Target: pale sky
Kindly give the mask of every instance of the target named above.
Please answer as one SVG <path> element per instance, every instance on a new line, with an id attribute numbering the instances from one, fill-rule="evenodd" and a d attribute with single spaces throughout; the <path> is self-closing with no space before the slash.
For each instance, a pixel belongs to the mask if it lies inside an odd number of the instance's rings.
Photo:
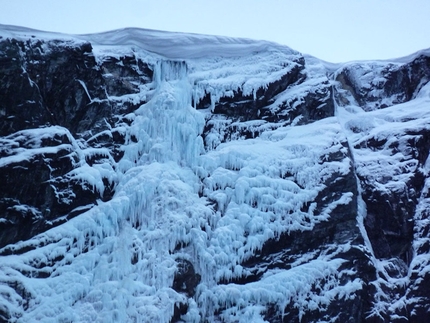
<path id="1" fill-rule="evenodd" d="M 0 24 L 18 25 L 42 30 L 76 34 L 99 32 L 127 27 L 136 27 L 179 32 L 188 32 L 269 40 L 283 44 L 301 52 L 306 53 L 331 62 L 340 62 L 367 59 L 385 59 L 405 56 L 421 49 L 430 48 L 430 0 L 188 0 L 23 0 L 0 0 Z"/>

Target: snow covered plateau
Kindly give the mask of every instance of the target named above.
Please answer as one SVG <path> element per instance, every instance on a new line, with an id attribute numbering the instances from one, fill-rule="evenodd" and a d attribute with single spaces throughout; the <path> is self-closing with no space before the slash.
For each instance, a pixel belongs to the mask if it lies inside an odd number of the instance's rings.
<path id="1" fill-rule="evenodd" d="M 332 64 L 275 43 L 243 39 L 131 29 L 88 35 L 62 35 L 0 24 L 0 322 L 245 322 L 256 322 L 430 322 L 430 49 L 400 59 Z"/>

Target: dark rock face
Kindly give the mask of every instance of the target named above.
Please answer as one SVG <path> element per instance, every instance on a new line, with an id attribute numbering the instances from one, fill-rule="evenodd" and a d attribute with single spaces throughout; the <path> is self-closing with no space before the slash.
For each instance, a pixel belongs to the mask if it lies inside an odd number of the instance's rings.
<path id="1" fill-rule="evenodd" d="M 410 262 L 411 244 L 413 240 L 413 219 L 419 199 L 423 191 L 425 177 L 421 170 L 428 157 L 428 151 L 425 147 L 429 147 L 429 133 L 425 130 L 407 132 L 389 144 L 387 140 L 377 141 L 372 138 L 362 142 L 359 146 L 366 146 L 377 152 L 383 149 L 393 154 L 402 153 L 401 164 L 393 175 L 386 171 L 384 177 L 373 180 L 359 174 L 364 192 L 363 197 L 366 201 L 368 214 L 365 224 L 374 246 L 375 255 L 381 258 L 397 257 L 408 263 Z M 401 186 L 390 192 L 378 190 L 377 184 L 396 180 L 395 176 L 402 176 L 406 179 Z"/>
<path id="2" fill-rule="evenodd" d="M 150 81 L 152 77 L 152 71 L 143 63 L 138 61 L 133 57 L 113 58 L 109 61 L 97 64 L 92 53 L 91 43 L 76 44 L 65 41 L 55 41 L 48 43 L 31 39 L 25 42 L 13 39 L 7 39 L 1 42 L 0 52 L 4 53 L 1 62 L 1 123 L 0 134 L 9 134 L 20 130 L 38 127 L 42 125 L 59 125 L 68 129 L 73 135 L 102 127 L 101 122 L 104 118 L 108 119 L 113 115 L 120 112 L 127 112 L 137 106 L 127 102 L 116 105 L 110 97 L 119 97 L 137 92 L 136 81 L 144 83 Z"/>
<path id="3" fill-rule="evenodd" d="M 287 73 L 278 80 L 270 84 L 265 88 L 260 88 L 255 91 L 255 94 L 244 95 L 241 89 L 237 89 L 231 97 L 221 97 L 214 107 L 214 114 L 221 114 L 226 116 L 230 119 L 244 121 L 259 119 L 264 119 L 268 121 L 282 121 L 279 118 L 280 116 L 267 109 L 267 106 L 274 102 L 274 97 L 278 94 L 286 90 L 289 86 L 301 84 L 306 77 L 302 73 L 304 72 L 305 64 L 303 57 L 301 57 L 295 61 L 289 62 L 295 66 Z M 197 109 L 208 108 L 211 103 L 209 95 L 206 95 L 204 99 L 199 101 L 196 105 Z"/>
<path id="4" fill-rule="evenodd" d="M 51 187 L 56 183 L 50 183 L 51 179 L 67 173 L 73 169 L 73 159 L 69 154 L 73 151 L 68 136 L 56 136 L 47 139 L 43 146 L 57 148 L 61 145 L 57 152 L 37 154 L 28 160 L 13 162 L 2 167 L 0 176 L 3 184 L 1 194 L 1 211 L 7 222 L 3 223 L 1 246 L 21 240 L 25 240 L 48 228 L 51 221 L 56 222 L 60 214 L 67 214 L 75 207 L 83 205 L 82 201 L 73 204 L 61 203 L 61 199 L 56 197 L 56 192 L 61 191 L 60 187 Z M 28 148 L 31 138 L 25 136 L 25 132 L 20 132 L 5 138 L 16 143 L 15 137 L 21 137 L 20 147 Z M 6 140 L 3 153 L 4 158 L 13 157 L 13 151 L 15 147 L 8 147 Z M 79 194 L 77 189 L 78 197 L 92 201 L 93 192 L 83 192 Z"/>
<path id="5" fill-rule="evenodd" d="M 178 262 L 178 269 L 175 275 L 173 285 L 173 289 L 181 293 L 185 293 L 189 298 L 195 295 L 197 285 L 198 285 L 201 279 L 200 275 L 196 273 L 193 264 L 189 261 L 181 258 Z"/>
<path id="6" fill-rule="evenodd" d="M 389 64 L 381 63 L 377 63 L 351 64 L 342 69 L 336 76 L 336 80 L 340 82 L 344 88 L 348 89 L 358 104 L 367 111 L 384 108 L 391 105 L 406 102 L 414 98 L 422 87 L 429 81 L 430 69 L 430 58 L 424 55 L 420 55 L 407 64 L 393 63 Z"/>
<path id="7" fill-rule="evenodd" d="M 420 260 L 417 256 L 422 251 L 420 242 L 428 233 L 421 222 L 423 218 L 423 199 L 427 192 L 426 180 L 428 175 L 425 165 L 428 161 L 430 145 L 427 126 L 417 126 L 412 129 L 407 126 L 389 133 L 381 131 L 367 132 L 351 123 L 347 125 L 352 131 L 363 135 L 355 141 L 353 149 L 356 153 L 356 163 L 357 173 L 367 210 L 367 215 L 363 222 L 376 258 L 385 261 L 383 279 L 388 281 L 380 286 L 389 297 L 389 302 L 393 302 L 404 295 L 408 298 L 423 287 L 417 288 L 423 282 L 416 274 L 416 268 L 425 268 L 426 259 L 419 265 Z M 357 71 L 366 70 L 367 66 L 352 65 L 343 69 L 337 76 L 344 90 L 351 94 L 361 107 L 367 111 L 386 108 L 392 105 L 407 102 L 414 99 L 429 80 L 430 74 L 428 56 L 420 55 L 408 63 L 402 64 L 389 64 L 381 69 L 376 69 L 366 76 Z M 429 320 L 430 315 L 423 310 L 426 306 L 420 302 L 406 301 L 403 308 L 390 308 L 383 316 L 371 315 L 374 322 L 416 322 Z M 390 162 L 384 156 L 395 156 L 396 163 Z M 366 160 L 362 159 L 363 152 L 368 152 Z M 410 283 L 399 283 L 406 278 Z M 397 121 L 407 122 L 407 118 Z M 375 129 L 372 124 L 367 129 Z M 424 236 L 420 235 L 425 229 Z M 369 83 L 373 78 L 377 79 Z M 390 280 L 395 282 L 390 284 Z"/>
<path id="8" fill-rule="evenodd" d="M 255 93 L 255 99 L 253 95 L 244 96 L 240 89 L 230 97 L 222 97 L 214 105 L 212 118 L 206 123 L 203 135 L 207 146 L 214 148 L 213 144 L 205 138 L 212 133 L 223 134 L 219 143 L 230 141 L 234 138 L 241 138 L 248 139 L 258 137 L 262 131 L 260 125 L 268 123 L 272 124 L 272 128 L 294 124 L 299 125 L 308 124 L 334 115 L 333 88 L 328 78 L 323 81 L 316 86 L 306 85 L 314 81 L 305 75 L 305 63 L 302 57 L 291 63 L 295 66 L 278 80 L 270 84 L 265 88 L 259 88 Z M 309 90 L 293 94 L 289 96 L 279 104 L 274 105 L 277 96 L 282 92 L 287 93 L 291 90 L 301 86 L 309 88 Z M 199 109 L 208 108 L 211 104 L 210 95 L 208 94 L 195 106 Z M 247 120 L 251 122 L 250 126 L 246 125 Z M 226 121 L 220 123 L 220 118 Z"/>
<path id="9" fill-rule="evenodd" d="M 103 192 L 72 178 L 70 172 L 83 164 L 103 163 L 108 157 L 118 161 L 122 154 L 119 148 L 124 142 L 123 134 L 115 128 L 128 120 L 119 120 L 115 115 L 128 113 L 142 103 L 120 98 L 137 92 L 137 83 L 144 84 L 152 81 L 152 70 L 144 63 L 131 56 L 116 58 L 97 63 L 92 52 L 91 44 L 62 41 L 45 42 L 35 39 L 24 41 L 13 39 L 3 39 L 0 43 L 0 116 L 1 151 L 0 157 L 11 160 L 21 150 L 28 150 L 28 158 L 0 165 L 0 178 L 3 184 L 0 190 L 0 212 L 5 220 L 0 225 L 0 247 L 32 237 L 66 221 L 92 207 L 98 199 L 107 200 L 113 194 L 114 184 L 105 179 Z M 110 148 L 109 156 L 95 152 L 83 158 L 79 150 L 86 139 L 94 148 Z M 40 137 L 35 137 L 30 129 L 39 128 Z"/>
<path id="10" fill-rule="evenodd" d="M 172 288 L 179 293 L 184 294 L 191 299 L 195 295 L 197 287 L 201 280 L 201 276 L 197 273 L 196 273 L 193 265 L 190 261 L 183 259 L 179 259 L 177 262 L 177 271 L 176 271 L 173 283 Z M 175 305 L 175 309 L 174 314 L 169 322 L 180 322 L 180 317 L 188 312 L 188 305 L 185 303 L 180 303 Z"/>
<path id="11" fill-rule="evenodd" d="M 267 322 L 429 322 L 430 241 L 429 234 L 430 186 L 428 168 L 430 133 L 426 124 L 407 126 L 413 117 L 398 117 L 394 111 L 379 115 L 370 113 L 413 100 L 430 80 L 430 57 L 420 55 L 406 63 L 356 63 L 340 67 L 336 72 L 323 70 L 316 81 L 308 70 L 317 69 L 300 54 L 283 64 L 290 67 L 287 72 L 248 95 L 240 86 L 214 101 L 209 89 L 194 105 L 198 111 L 211 108 L 201 127 L 202 149 L 209 152 L 236 141 L 249 141 L 273 135 L 270 131 L 311 126 L 323 127 L 331 121 L 335 140 L 321 152 L 314 152 L 315 164 L 306 160 L 304 147 L 289 147 L 308 168 L 318 168 L 320 178 L 311 187 L 297 170 L 276 175 L 278 182 L 293 188 L 292 201 L 297 194 L 313 190 L 317 193 L 310 199 L 296 201 L 298 213 L 307 215 L 299 230 L 282 229 L 279 235 L 270 236 L 232 269 L 243 273 L 209 277 L 200 264 L 201 259 L 188 260 L 195 256 L 190 239 L 173 248 L 169 246 L 161 257 L 173 269 L 167 292 L 174 296 L 165 321 L 178 322 L 199 318 L 201 322 L 235 322 L 249 304 L 241 304 L 246 297 L 216 302 L 203 308 L 211 300 L 201 299 L 210 283 L 237 291 L 281 273 L 298 273 L 302 264 L 336 263 L 336 271 L 329 267 L 303 291 L 282 302 L 275 297 L 265 303 L 256 296 L 249 302 L 260 307 L 258 314 Z M 157 61 L 152 58 L 141 58 L 131 50 L 128 55 L 105 55 L 99 60 L 90 42 L 59 40 L 46 41 L 31 37 L 27 40 L 9 38 L 0 40 L 0 208 L 0 256 L 21 255 L 51 242 L 46 241 L 30 246 L 24 243 L 53 228 L 59 226 L 114 197 L 119 179 L 110 175 L 126 176 L 126 161 L 136 165 L 139 158 L 150 158 L 145 146 L 152 138 L 138 137 L 140 129 L 132 129 L 136 118 L 152 118 L 150 109 L 137 112 L 158 90 Z M 231 183 L 224 187 L 208 184 L 220 167 L 201 172 L 196 166 L 192 172 L 199 180 L 196 194 L 212 212 L 214 220 L 189 225 L 201 248 L 208 247 L 215 230 L 217 222 L 225 218 L 228 206 L 237 203 L 225 193 L 236 189 Z M 35 272 L 13 269 L 26 277 L 48 278 L 83 254 L 98 248 L 87 233 L 82 233 L 84 244 L 72 238 L 66 255 L 52 255 L 32 265 Z M 16 307 L 0 304 L 0 321 L 16 321 L 31 307 L 32 291 L 18 280 L 1 278 L 21 299 Z M 130 223 L 118 221 L 118 234 L 129 231 L 134 234 L 148 224 L 133 218 L 133 212 L 143 213 L 147 204 L 139 201 L 125 209 Z M 139 245 L 149 244 L 144 238 L 134 247 L 132 258 L 119 276 L 146 270 Z M 187 61 L 164 61 L 176 71 L 164 80 L 175 82 L 188 72 Z M 94 258 L 95 265 L 113 260 L 102 256 L 116 248 L 125 255 L 128 251 L 108 242 Z M 99 309 L 98 296 L 85 291 L 70 306 L 87 302 Z M 243 165 L 226 162 L 223 169 L 230 178 L 245 170 Z M 334 110 L 363 109 L 362 114 L 343 120 Z M 249 209 L 268 212 L 257 198 L 243 203 Z M 166 194 L 170 197 L 179 180 L 175 177 Z M 134 157 L 126 147 L 135 145 L 139 153 Z M 379 124 L 392 122 L 394 130 L 388 131 Z M 166 125 L 158 124 L 148 128 L 155 133 Z M 262 165 L 276 174 L 278 165 Z M 175 205 L 164 206 L 163 212 L 175 211 Z M 245 245 L 252 228 L 243 231 Z M 215 200 L 213 192 L 228 197 Z M 286 207 L 284 217 L 295 216 Z M 175 265 L 169 263 L 167 254 L 175 258 Z M 177 100 L 171 90 L 168 102 Z M 271 194 L 264 192 L 261 197 L 269 199 Z M 153 146 L 158 149 L 165 142 L 158 142 Z M 102 232 L 98 238 L 103 239 L 109 234 Z M 193 138 L 183 137 L 184 145 Z M 154 198 L 157 207 L 163 203 Z M 162 274 L 152 271 L 152 277 Z"/>

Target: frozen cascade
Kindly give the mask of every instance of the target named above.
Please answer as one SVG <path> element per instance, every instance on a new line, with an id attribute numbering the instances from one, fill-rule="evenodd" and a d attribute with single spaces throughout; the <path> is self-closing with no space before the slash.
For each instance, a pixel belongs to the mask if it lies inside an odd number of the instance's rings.
<path id="1" fill-rule="evenodd" d="M 223 316 L 226 321 L 246 320 L 263 321 L 261 306 L 276 303 L 285 306 L 289 301 L 309 307 L 308 300 L 312 299 L 313 306 L 319 306 L 338 293 L 346 295 L 355 291 L 361 285 L 357 280 L 346 286 L 336 286 L 336 271 L 342 262 L 326 256 L 296 270 L 279 276 L 276 270 L 266 272 L 267 279 L 242 288 L 234 284 L 218 285 L 219 281 L 245 277 L 250 273 L 240 265 L 261 248 L 266 241 L 278 238 L 282 233 L 312 230 L 316 224 L 329 218 L 333 204 L 315 215 L 315 198 L 324 187 L 324 181 L 334 173 L 345 174 L 349 171 L 349 160 L 345 154 L 344 162 L 318 163 L 322 155 L 341 149 L 343 138 L 335 118 L 319 121 L 317 128 L 313 125 L 267 129 L 259 138 L 227 142 L 205 150 L 201 135 L 205 124 L 205 112 L 196 111 L 191 105 L 193 87 L 186 61 L 160 60 L 154 63 L 154 78 L 147 103 L 126 117 L 134 121 L 125 131 L 124 156 L 113 169 L 105 169 L 117 182 L 115 195 L 112 200 L 104 203 L 37 238 L 51 243 L 29 252 L 17 262 L 12 256 L 5 260 L 16 279 L 25 282 L 30 293 L 37 296 L 38 306 L 32 306 L 22 314 L 20 300 L 9 302 L 11 311 L 22 315 L 23 322 L 42 318 L 47 322 L 69 318 L 76 322 L 155 322 L 168 322 L 173 314 L 175 304 L 186 303 L 190 309 L 184 319 L 197 322 L 204 318 L 211 319 L 216 311 L 228 305 L 230 309 Z M 201 279 L 194 298 L 187 298 L 171 288 L 177 267 L 176 259 L 185 259 L 193 263 Z M 42 281 L 21 274 L 30 262 L 39 261 L 42 254 L 47 264 L 58 256 L 67 255 L 48 269 L 50 276 Z M 336 293 L 328 290 L 314 298 L 308 287 L 322 279 L 329 279 Z M 348 204 L 351 199 L 349 192 L 339 197 L 336 205 Z M 278 285 L 276 276 L 286 283 Z M 292 285 L 287 282 L 291 279 L 298 282 Z M 270 293 L 276 284 L 276 293 Z M 55 302 L 59 297 L 65 302 Z M 224 91 L 231 91 L 231 84 Z M 217 96 L 223 95 L 218 88 Z"/>
<path id="2" fill-rule="evenodd" d="M 37 239 L 55 242 L 28 253 L 22 263 L 11 263 L 12 276 L 18 275 L 20 281 L 28 282 L 27 290 L 34 295 L 39 295 L 39 305 L 25 312 L 22 322 L 42 319 L 46 322 L 67 319 L 76 322 L 124 322 L 130 320 L 137 322 L 169 322 L 175 302 L 183 301 L 183 297 L 171 289 L 176 266 L 174 256 L 170 255 L 178 242 L 187 243 L 194 239 L 199 243 L 194 227 L 200 227 L 200 222 L 212 214 L 197 195 L 198 180 L 191 168 L 203 150 L 203 142 L 200 136 L 204 125 L 204 117 L 191 107 L 190 85 L 187 78 L 187 68 L 185 62 L 159 61 L 154 68 L 154 93 L 151 100 L 136 111 L 132 117 L 134 121 L 128 130 L 129 143 L 124 146 L 124 157 L 119 163 L 117 194 L 111 201 L 105 203 L 99 202 L 99 206 L 59 227 L 45 233 Z M 25 277 L 20 272 L 31 262 L 43 255 L 47 263 L 64 254 L 68 255 L 49 269 L 51 278 L 40 281 Z M 10 312 L 21 314 L 18 294 L 18 301 L 12 302 Z M 64 302 L 54 302 L 55 298 L 63 298 Z"/>

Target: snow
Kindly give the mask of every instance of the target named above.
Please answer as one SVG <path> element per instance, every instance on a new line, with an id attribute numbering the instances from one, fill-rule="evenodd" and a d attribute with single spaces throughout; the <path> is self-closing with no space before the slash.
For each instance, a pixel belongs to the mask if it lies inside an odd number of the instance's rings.
<path id="1" fill-rule="evenodd" d="M 106 48 L 110 52 L 115 53 L 115 47 L 121 46 L 120 52 L 125 48 L 138 48 L 148 52 L 156 54 L 169 59 L 185 59 L 206 58 L 214 55 L 214 53 L 221 57 L 232 57 L 245 56 L 254 53 L 264 52 L 271 49 L 278 50 L 292 54 L 297 52 L 283 45 L 267 41 L 259 41 L 243 38 L 233 38 L 229 37 L 182 33 L 167 32 L 147 29 L 127 28 L 95 34 L 79 35 L 71 35 L 41 31 L 23 27 L 5 25 L 1 25 L 1 36 L 7 38 L 26 39 L 33 38 L 49 40 L 62 39 L 69 41 L 80 42 L 91 42 L 91 44 L 96 45 L 102 49 Z"/>
<path id="2" fill-rule="evenodd" d="M 2 154 L 7 155 L 0 159 L 0 168 L 10 164 L 16 164 L 25 161 L 29 161 L 37 155 L 51 154 L 55 154 L 62 150 L 71 152 L 76 149 L 77 145 L 76 141 L 73 138 L 68 130 L 59 126 L 54 126 L 37 129 L 23 130 L 5 137 L 0 138 L 1 147 L 0 150 Z M 40 147 L 43 141 L 47 139 L 53 139 L 54 142 L 60 140 L 56 139 L 63 136 L 68 139 L 69 143 L 62 143 L 56 146 L 50 146 Z"/>
<path id="3" fill-rule="evenodd" d="M 262 248 L 265 242 L 293 232 L 310 231 L 321 222 L 328 221 L 336 206 L 354 203 L 353 192 L 345 192 L 317 213 L 315 199 L 325 189 L 327 179 L 352 172 L 348 150 L 352 151 L 357 174 L 370 178 L 388 190 L 404 190 L 403 184 L 411 173 L 401 169 L 419 167 L 408 156 L 406 131 L 428 129 L 429 112 L 422 108 L 430 102 L 430 87 L 424 86 L 415 101 L 382 110 L 364 112 L 353 106 L 338 107 L 336 116 L 305 125 L 286 125 L 255 121 L 235 124 L 206 110 L 197 110 L 191 104 L 210 94 L 212 108 L 223 97 L 230 97 L 237 90 L 256 99 L 257 90 L 268 86 L 296 67 L 300 54 L 286 47 L 269 42 L 132 29 L 125 29 L 100 34 L 67 36 L 2 25 L 0 35 L 26 39 L 30 34 L 44 40 L 62 38 L 72 42 L 91 41 L 97 62 L 109 56 L 118 57 L 131 54 L 152 64 L 154 71 L 154 81 L 139 88 L 141 93 L 108 99 L 117 101 L 146 99 L 146 103 L 127 116 L 132 125 L 122 124 L 94 136 L 85 142 L 78 142 L 66 129 L 59 127 L 26 130 L 0 139 L 9 155 L 0 159 L 0 167 L 30 159 L 35 156 L 66 150 L 76 155 L 74 169 L 68 174 L 69 178 L 91 187 L 103 195 L 105 179 L 115 186 L 115 194 L 110 201 L 102 202 L 63 224 L 28 240 L 5 248 L 16 251 L 31 246 L 31 250 L 18 255 L 2 256 L 0 267 L 0 306 L 15 317 L 17 322 L 43 321 L 106 322 L 170 322 L 175 304 L 188 302 L 189 309 L 184 318 L 188 322 L 211 321 L 218 309 L 224 322 L 264 322 L 265 305 L 275 305 L 282 312 L 287 305 L 295 304 L 302 318 L 305 311 L 324 309 L 333 299 L 353 297 L 363 286 L 359 278 L 340 285 L 342 259 L 318 253 L 306 254 L 288 270 L 269 269 L 259 281 L 246 284 L 217 284 L 221 281 L 239 279 L 248 275 L 242 264 Z M 300 100 L 306 92 L 319 90 L 318 84 L 327 79 L 327 64 L 307 56 L 309 80 L 278 95 L 270 108 L 276 112 L 281 104 Z M 171 288 L 176 270 L 176 259 L 188 259 L 202 277 L 195 296 L 189 299 Z M 110 136 L 115 129 L 125 135 L 124 157 L 116 163 L 107 148 L 93 148 L 90 143 L 102 134 Z M 237 136 L 223 141 L 225 125 L 244 127 L 259 135 L 246 140 Z M 64 133 L 69 142 L 50 147 L 39 148 L 42 139 Z M 370 138 L 386 141 L 378 152 L 358 147 Z M 372 251 L 362 223 L 366 205 L 359 199 L 360 214 L 357 220 L 367 244 L 363 248 Z M 31 296 L 29 303 L 11 286 L 18 281 Z M 417 216 L 422 226 L 428 199 L 423 196 Z M 400 153 L 392 155 L 388 152 L 391 140 L 401 141 Z M 104 157 L 103 163 L 91 165 L 85 161 L 95 155 Z M 330 162 L 327 155 L 341 151 L 343 158 Z M 206 124 L 214 125 L 210 133 L 203 141 L 202 134 Z M 311 287 L 322 282 L 320 290 L 316 293 Z M 92 100 L 84 82 L 78 80 Z M 374 263 L 382 273 L 383 263 Z M 20 146 L 22 140 L 30 147 Z"/>
<path id="4" fill-rule="evenodd" d="M 419 167 L 417 159 L 411 158 L 412 151 L 408 142 L 410 140 L 415 140 L 416 136 L 408 135 L 411 133 L 417 133 L 428 128 L 429 112 L 423 108 L 430 100 L 424 96 L 411 102 L 401 104 L 381 110 L 356 114 L 344 118 L 345 126 L 349 133 L 348 137 L 352 146 L 356 148 L 354 151 L 354 158 L 359 174 L 367 178 L 373 182 L 379 183 L 388 191 L 404 190 L 406 188 L 404 183 L 408 181 L 409 177 L 414 175 L 415 171 Z M 363 147 L 364 143 L 372 139 L 376 140 L 382 144 L 376 152 L 374 148 L 368 147 Z M 393 142 L 398 143 L 398 152 L 393 154 Z"/>

